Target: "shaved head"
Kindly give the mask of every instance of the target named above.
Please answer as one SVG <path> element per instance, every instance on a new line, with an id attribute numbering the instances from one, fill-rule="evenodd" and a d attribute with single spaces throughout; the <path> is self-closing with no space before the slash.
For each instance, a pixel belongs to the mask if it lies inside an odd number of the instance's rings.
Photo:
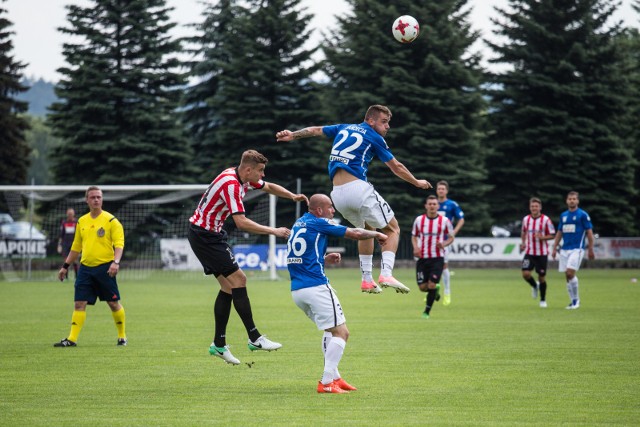
<path id="1" fill-rule="evenodd" d="M 309 199 L 309 204 L 308 209 L 310 213 L 317 217 L 332 219 L 335 212 L 331 199 L 327 195 L 321 194 L 313 194 Z"/>

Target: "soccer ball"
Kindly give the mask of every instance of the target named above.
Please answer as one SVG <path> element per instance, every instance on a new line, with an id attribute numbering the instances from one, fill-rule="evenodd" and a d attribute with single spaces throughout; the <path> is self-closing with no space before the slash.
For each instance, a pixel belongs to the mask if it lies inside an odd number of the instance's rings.
<path id="1" fill-rule="evenodd" d="M 397 18 L 394 22 L 392 28 L 392 33 L 396 40 L 402 43 L 410 43 L 418 37 L 420 28 L 417 20 L 411 16 L 408 15 L 404 15 Z"/>

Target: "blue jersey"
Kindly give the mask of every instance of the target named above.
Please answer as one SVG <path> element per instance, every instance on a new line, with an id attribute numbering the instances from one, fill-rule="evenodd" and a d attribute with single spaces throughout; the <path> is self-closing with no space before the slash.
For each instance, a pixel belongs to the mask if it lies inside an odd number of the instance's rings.
<path id="1" fill-rule="evenodd" d="M 367 173 L 369 164 L 376 155 L 384 163 L 394 158 L 384 138 L 365 122 L 358 124 L 340 124 L 322 127 L 323 132 L 328 138 L 333 138 L 333 144 L 329 160 L 328 169 L 331 181 L 339 168 L 344 169 L 352 175 L 361 180 L 367 181 Z"/>
<path id="2" fill-rule="evenodd" d="M 444 216 L 449 219 L 452 224 L 455 224 L 456 221 L 464 218 L 464 213 L 461 209 L 457 202 L 452 200 L 448 199 L 443 202 L 439 202 L 440 205 L 438 211 L 439 214 Z"/>
<path id="3" fill-rule="evenodd" d="M 568 210 L 561 214 L 559 223 L 558 230 L 562 232 L 562 238 L 563 240 L 562 249 L 566 250 L 577 249 L 583 249 L 586 245 L 586 231 L 592 229 L 592 224 L 588 213 L 578 207 L 576 210 L 572 212 Z"/>
<path id="4" fill-rule="evenodd" d="M 328 236 L 344 237 L 347 227 L 335 223 L 331 220 L 326 218 L 319 218 L 310 213 L 306 213 L 297 220 L 293 226 L 287 244 L 287 264 L 290 275 L 292 291 L 305 288 L 323 285 L 330 283 L 324 272 L 324 256 L 326 251 Z"/>

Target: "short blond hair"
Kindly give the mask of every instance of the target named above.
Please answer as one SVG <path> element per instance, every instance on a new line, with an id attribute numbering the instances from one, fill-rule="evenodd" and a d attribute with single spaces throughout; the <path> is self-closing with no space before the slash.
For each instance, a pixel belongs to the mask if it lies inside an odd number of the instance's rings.
<path id="1" fill-rule="evenodd" d="M 392 114 L 389 108 L 383 105 L 379 105 L 377 104 L 375 105 L 371 105 L 367 110 L 364 121 L 365 120 L 366 121 L 371 118 L 373 119 L 377 119 L 377 117 L 381 114 L 385 114 L 389 116 L 390 119 L 392 116 Z"/>
<path id="2" fill-rule="evenodd" d="M 88 187 L 85 193 L 85 199 L 89 197 L 88 196 L 89 192 L 94 191 L 100 191 L 102 194 L 102 190 L 99 187 L 95 186 L 91 186 L 89 187 Z"/>
<path id="3" fill-rule="evenodd" d="M 240 164 L 243 166 L 254 166 L 258 164 L 267 164 L 268 160 L 265 156 L 255 150 L 246 150 L 242 155 Z"/>

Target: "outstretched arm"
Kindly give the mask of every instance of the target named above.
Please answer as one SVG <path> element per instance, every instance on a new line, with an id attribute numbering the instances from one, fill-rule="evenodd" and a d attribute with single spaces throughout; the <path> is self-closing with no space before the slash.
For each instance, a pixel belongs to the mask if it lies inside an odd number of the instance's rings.
<path id="1" fill-rule="evenodd" d="M 262 225 L 255 222 L 248 218 L 243 214 L 236 214 L 232 216 L 232 217 L 236 225 L 239 230 L 245 231 L 256 234 L 269 234 L 274 235 L 277 237 L 288 238 L 290 234 L 290 230 L 285 227 L 274 228 Z"/>
<path id="2" fill-rule="evenodd" d="M 369 239 L 376 238 L 381 244 L 387 240 L 387 235 L 373 230 L 368 230 L 360 228 L 348 228 L 344 237 L 356 240 L 365 240 Z"/>
<path id="3" fill-rule="evenodd" d="M 317 136 L 323 136 L 322 126 L 312 126 L 297 131 L 283 130 L 276 133 L 277 141 L 287 142 L 299 139 Z"/>
<path id="4" fill-rule="evenodd" d="M 415 178 L 413 174 L 401 163 L 396 159 L 394 158 L 385 163 L 391 170 L 395 175 L 407 182 L 419 188 L 427 190 L 433 187 L 428 181 Z"/>
<path id="5" fill-rule="evenodd" d="M 291 199 L 298 202 L 304 201 L 308 205 L 309 202 L 307 197 L 303 194 L 295 194 L 291 192 L 283 187 L 277 184 L 266 182 L 262 190 L 270 194 L 276 195 L 278 197 Z"/>

